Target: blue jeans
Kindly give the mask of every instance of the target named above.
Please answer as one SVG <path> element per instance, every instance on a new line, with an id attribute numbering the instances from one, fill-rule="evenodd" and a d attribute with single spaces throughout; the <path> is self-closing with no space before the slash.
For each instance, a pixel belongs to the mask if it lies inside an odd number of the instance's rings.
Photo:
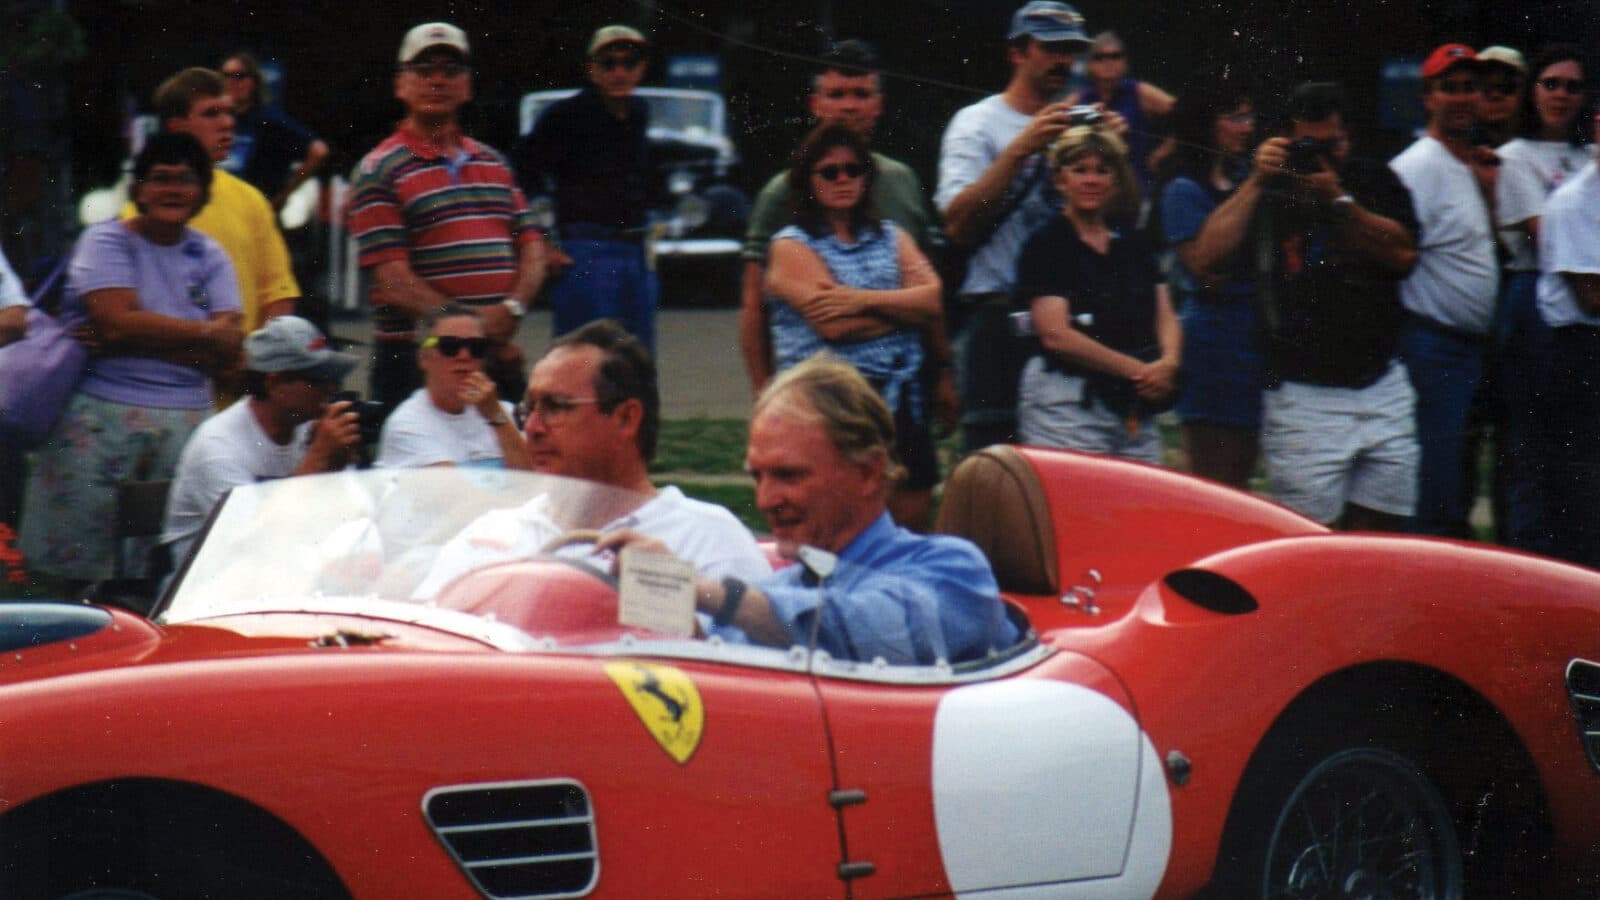
<path id="1" fill-rule="evenodd" d="M 1418 533 L 1456 537 L 1470 537 L 1464 479 L 1469 415 L 1474 394 L 1481 378 L 1487 340 L 1435 326 L 1413 316 L 1402 326 L 1399 341 L 1401 357 L 1406 366 L 1416 395 L 1417 435 L 1421 451 L 1415 528 Z"/>
<path id="2" fill-rule="evenodd" d="M 553 314 L 553 335 L 559 336 L 598 319 L 614 319 L 655 354 L 655 319 L 659 293 L 658 274 L 647 268 L 643 243 L 636 241 L 603 240 L 580 238 L 565 238 L 561 247 L 573 260 L 573 265 L 555 280 L 549 293 Z"/>

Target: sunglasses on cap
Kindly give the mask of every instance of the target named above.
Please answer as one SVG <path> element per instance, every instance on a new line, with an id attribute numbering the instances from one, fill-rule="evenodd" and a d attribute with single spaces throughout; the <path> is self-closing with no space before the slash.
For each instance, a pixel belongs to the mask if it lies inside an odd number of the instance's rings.
<path id="1" fill-rule="evenodd" d="M 1561 90 L 1570 95 L 1581 95 L 1585 88 L 1585 82 L 1580 79 L 1565 79 L 1557 77 L 1547 77 L 1537 82 L 1544 90 L 1552 92 Z"/>
<path id="2" fill-rule="evenodd" d="M 862 177 L 866 168 L 860 163 L 849 163 L 847 164 L 831 164 L 819 167 L 813 170 L 814 174 L 828 181 L 835 181 L 841 178 L 854 179 Z"/>
<path id="3" fill-rule="evenodd" d="M 436 335 L 426 338 L 420 345 L 424 348 L 435 348 L 445 357 L 456 357 L 462 349 L 466 349 L 469 355 L 475 359 L 482 359 L 486 356 L 489 344 L 488 339 L 481 337 L 464 338 L 455 336 L 445 336 Z"/>

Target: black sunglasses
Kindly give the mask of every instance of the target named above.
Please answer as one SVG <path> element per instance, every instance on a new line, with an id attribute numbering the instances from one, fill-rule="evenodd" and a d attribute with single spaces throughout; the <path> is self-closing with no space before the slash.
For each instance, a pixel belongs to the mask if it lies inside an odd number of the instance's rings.
<path id="1" fill-rule="evenodd" d="M 813 173 L 828 181 L 839 180 L 841 176 L 850 179 L 861 178 L 865 171 L 865 167 L 857 162 L 847 164 L 831 164 L 814 169 Z"/>
<path id="2" fill-rule="evenodd" d="M 1480 82 L 1479 91 L 1486 96 L 1510 96 L 1518 92 L 1520 85 L 1511 81 Z"/>
<path id="3" fill-rule="evenodd" d="M 1124 58 L 1125 54 L 1121 51 L 1105 51 L 1092 53 L 1090 59 L 1094 61 L 1120 60 Z"/>
<path id="4" fill-rule="evenodd" d="M 438 352 L 447 357 L 456 357 L 464 347 L 473 359 L 482 359 L 486 356 L 489 344 L 487 338 L 479 337 L 465 338 L 454 336 L 441 336 L 435 335 L 428 338 L 421 344 L 425 348 L 437 348 Z"/>
<path id="5" fill-rule="evenodd" d="M 1546 90 L 1553 92 L 1561 90 L 1570 95 L 1581 95 L 1585 88 L 1585 82 L 1580 79 L 1566 79 L 1555 77 L 1547 77 L 1539 81 L 1539 85 Z"/>
<path id="6" fill-rule="evenodd" d="M 640 65 L 644 58 L 642 54 L 623 54 L 606 56 L 597 58 L 592 62 L 603 71 L 611 71 L 619 68 L 632 69 Z"/>
<path id="7" fill-rule="evenodd" d="M 452 79 L 463 76 L 471 71 L 470 67 L 464 63 L 454 62 L 410 62 L 400 65 L 401 70 L 423 78 L 443 77 Z"/>

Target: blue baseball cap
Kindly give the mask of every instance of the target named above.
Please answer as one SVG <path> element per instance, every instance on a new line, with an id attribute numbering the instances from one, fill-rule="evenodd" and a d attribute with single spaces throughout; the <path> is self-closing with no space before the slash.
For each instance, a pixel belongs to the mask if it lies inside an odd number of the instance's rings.
<path id="1" fill-rule="evenodd" d="M 1014 12 L 1008 39 L 1029 36 L 1040 42 L 1056 42 L 1069 41 L 1088 45 L 1092 43 L 1084 31 L 1084 18 L 1072 6 L 1052 0 L 1032 0 Z"/>

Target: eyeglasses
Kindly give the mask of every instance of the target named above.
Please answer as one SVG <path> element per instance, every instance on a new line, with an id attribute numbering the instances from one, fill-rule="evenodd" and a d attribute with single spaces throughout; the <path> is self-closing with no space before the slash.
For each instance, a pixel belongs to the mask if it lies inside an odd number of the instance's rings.
<path id="1" fill-rule="evenodd" d="M 450 78 L 460 77 L 471 71 L 470 67 L 462 63 L 456 62 L 411 62 L 400 65 L 401 71 L 425 78 L 441 77 Z"/>
<path id="2" fill-rule="evenodd" d="M 253 78 L 253 75 L 247 71 L 223 71 L 221 74 L 227 79 L 236 81 Z"/>
<path id="3" fill-rule="evenodd" d="M 1252 126 L 1256 124 L 1257 118 L 1256 114 L 1252 112 L 1250 113 L 1238 113 L 1221 116 L 1220 119 L 1228 124 L 1240 126 Z"/>
<path id="4" fill-rule="evenodd" d="M 1436 86 L 1439 92 L 1452 96 L 1464 94 L 1474 94 L 1479 92 L 1479 86 L 1475 81 L 1469 80 L 1439 81 Z"/>
<path id="5" fill-rule="evenodd" d="M 1125 53 L 1121 51 L 1105 51 L 1092 53 L 1090 57 L 1091 61 L 1107 61 L 1120 60 L 1125 57 Z"/>
<path id="6" fill-rule="evenodd" d="M 593 64 L 603 71 L 611 71 L 619 68 L 626 69 L 632 69 L 637 67 L 643 62 L 644 58 L 642 54 L 634 53 L 630 54 L 620 54 L 598 57 L 593 60 Z"/>
<path id="7" fill-rule="evenodd" d="M 420 346 L 424 348 L 437 348 L 438 352 L 446 357 L 453 358 L 457 356 L 463 348 L 474 359 L 482 359 L 486 356 L 489 344 L 488 339 L 483 337 L 461 338 L 463 337 L 434 335 L 425 339 Z"/>
<path id="8" fill-rule="evenodd" d="M 149 173 L 141 179 L 141 183 L 164 187 L 194 187 L 200 184 L 199 176 L 190 170 L 182 172 L 153 172 Z"/>
<path id="9" fill-rule="evenodd" d="M 1581 95 L 1585 88 L 1585 82 L 1580 79 L 1565 79 L 1557 77 L 1550 77 L 1539 80 L 1538 84 L 1545 90 L 1552 92 L 1561 90 L 1570 95 Z"/>
<path id="10" fill-rule="evenodd" d="M 840 180 L 841 176 L 848 179 L 854 179 L 862 177 L 865 171 L 865 167 L 857 162 L 847 164 L 831 164 L 819 167 L 813 170 L 814 174 L 828 181 Z"/>
<path id="11" fill-rule="evenodd" d="M 584 398 L 573 398 L 550 395 L 532 395 L 524 398 L 517 408 L 518 416 L 525 420 L 535 413 L 547 424 L 552 424 L 564 418 L 581 406 L 599 404 L 600 400 L 594 397 Z"/>
<path id="12" fill-rule="evenodd" d="M 824 95 L 827 99 L 835 101 L 850 98 L 861 100 L 869 100 L 876 96 L 876 92 L 871 89 L 862 87 L 852 89 L 836 88 L 825 91 Z"/>

